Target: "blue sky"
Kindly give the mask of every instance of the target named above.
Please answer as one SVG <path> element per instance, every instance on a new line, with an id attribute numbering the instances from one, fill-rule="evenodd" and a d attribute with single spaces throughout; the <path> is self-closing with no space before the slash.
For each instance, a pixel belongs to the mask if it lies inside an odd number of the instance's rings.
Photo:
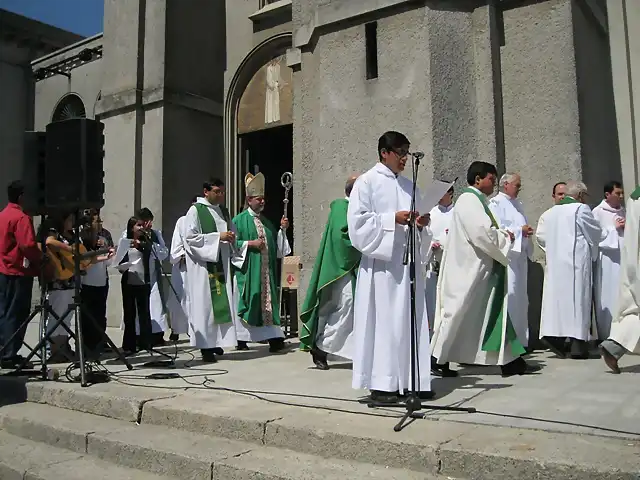
<path id="1" fill-rule="evenodd" d="M 103 17 L 104 9 L 103 0 L 0 0 L 0 8 L 11 11 L 84 36 L 92 36 L 103 31 Z"/>

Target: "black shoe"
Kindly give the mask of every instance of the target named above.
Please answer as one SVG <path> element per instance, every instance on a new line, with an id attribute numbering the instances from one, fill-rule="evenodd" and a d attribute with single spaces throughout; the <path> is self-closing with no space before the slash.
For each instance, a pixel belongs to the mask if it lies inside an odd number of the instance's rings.
<path id="1" fill-rule="evenodd" d="M 283 351 L 286 347 L 287 346 L 285 342 L 284 338 L 276 338 L 274 339 L 270 339 L 269 342 L 269 352 L 272 353 L 278 353 Z"/>
<path id="2" fill-rule="evenodd" d="M 447 378 L 453 378 L 458 376 L 458 372 L 450 368 L 449 362 L 442 364 L 437 364 L 432 359 L 431 366 L 431 372 L 433 376 Z"/>
<path id="3" fill-rule="evenodd" d="M 223 348 L 217 347 L 212 349 L 214 354 L 217 355 L 221 356 L 225 353 L 224 352 Z"/>
<path id="4" fill-rule="evenodd" d="M 566 358 L 566 352 L 564 342 L 561 343 L 559 339 L 543 337 L 541 340 L 544 345 L 557 356 L 560 358 Z"/>
<path id="5" fill-rule="evenodd" d="M 178 342 L 179 338 L 179 334 L 175 333 L 171 333 L 169 339 L 171 342 L 176 343 Z"/>
<path id="6" fill-rule="evenodd" d="M 245 350 L 249 350 L 248 342 L 244 341 L 238 341 L 237 344 L 236 350 L 241 351 Z"/>
<path id="7" fill-rule="evenodd" d="M 394 404 L 399 402 L 400 397 L 398 392 L 389 392 L 374 390 L 372 390 L 370 396 L 372 401 L 383 404 Z"/>
<path id="8" fill-rule="evenodd" d="M 434 391 L 421 391 L 417 392 L 418 399 L 423 400 L 431 400 L 435 398 L 436 392 Z M 407 401 L 405 400 L 412 394 L 409 392 L 404 393 L 406 394 L 400 395 L 400 399 L 403 401 Z"/>
<path id="9" fill-rule="evenodd" d="M 33 369 L 33 363 L 27 362 L 23 367 L 22 365 L 25 359 L 22 355 L 17 355 L 11 358 L 2 359 L 0 362 L 0 367 L 3 369 L 15 369 L 21 366 L 24 369 Z"/>
<path id="10" fill-rule="evenodd" d="M 327 353 L 315 348 L 311 350 L 312 359 L 314 363 L 319 370 L 329 370 L 329 366 L 327 362 Z"/>
<path id="11" fill-rule="evenodd" d="M 621 372 L 618 364 L 618 360 L 601 345 L 599 348 L 603 359 L 613 374 L 620 374 Z"/>
<path id="12" fill-rule="evenodd" d="M 534 373 L 542 369 L 541 367 L 528 364 L 521 356 L 519 358 L 501 367 L 502 377 L 507 378 L 516 375 L 522 375 Z"/>
<path id="13" fill-rule="evenodd" d="M 206 363 L 217 363 L 217 359 L 215 354 L 214 351 L 216 349 L 201 349 L 202 361 Z"/>

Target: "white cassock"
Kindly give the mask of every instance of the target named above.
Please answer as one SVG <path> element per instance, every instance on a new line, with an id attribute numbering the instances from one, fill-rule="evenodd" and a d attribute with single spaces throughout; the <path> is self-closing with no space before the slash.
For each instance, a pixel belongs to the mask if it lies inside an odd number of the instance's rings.
<path id="1" fill-rule="evenodd" d="M 560 337 L 586 341 L 590 339 L 592 295 L 592 264 L 597 258 L 602 231 L 598 222 L 587 205 L 577 202 L 555 205 L 545 216 L 544 224 L 538 224 L 537 237 L 545 245 L 547 270 L 543 290 L 540 337 Z"/>
<path id="2" fill-rule="evenodd" d="M 235 297 L 237 290 L 234 285 L 231 264 L 243 265 L 247 249 L 246 244 L 240 249 L 232 249 L 229 243 L 220 241 L 220 232 L 235 231 L 233 224 L 225 220 L 219 206 L 212 205 L 205 198 L 198 198 L 197 202 L 207 206 L 215 222 L 217 232 L 204 234 L 201 227 L 196 206 L 190 207 L 185 218 L 185 231 L 184 244 L 186 255 L 187 272 L 186 281 L 190 342 L 191 346 L 201 349 L 232 347 L 237 345 L 235 324 L 233 320 L 236 316 L 237 304 Z M 231 322 L 221 324 L 215 323 L 207 262 L 217 262 L 219 258 L 222 262 L 231 317 Z"/>
<path id="3" fill-rule="evenodd" d="M 508 256 L 508 309 L 511 320 L 519 340 L 524 346 L 528 346 L 529 335 L 528 318 L 528 297 L 527 288 L 528 260 L 533 258 L 533 245 L 530 239 L 522 235 L 522 227 L 528 224 L 522 203 L 517 199 L 512 199 L 501 191 L 490 201 L 490 207 L 496 216 L 497 221 L 502 229 L 512 232 L 515 238 Z"/>
<path id="4" fill-rule="evenodd" d="M 427 262 L 428 262 L 425 282 L 426 296 L 426 301 L 429 323 L 432 331 L 435 318 L 435 310 L 438 275 L 434 268 L 435 262 L 441 264 L 448 231 L 451 221 L 454 205 L 453 203 L 448 206 L 437 205 L 430 210 L 430 229 L 432 233 L 431 248 L 435 243 L 440 244 L 440 249 L 434 250 L 430 248 L 428 255 Z"/>
<path id="5" fill-rule="evenodd" d="M 237 341 L 252 342 L 260 342 L 271 339 L 278 338 L 285 338 L 281 325 L 274 325 L 252 326 L 247 323 L 237 315 L 234 315 L 237 337 Z M 281 258 L 290 254 L 291 250 L 290 245 L 283 229 L 279 228 L 276 240 L 277 250 L 277 258 Z M 249 208 L 249 214 L 253 217 L 257 233 L 266 232 L 259 215 Z M 268 261 L 264 258 L 270 254 L 266 248 L 263 254 L 263 261 Z M 242 263 L 237 263 L 237 268 L 242 268 Z M 246 248 L 246 242 L 244 242 L 242 247 Z M 279 302 L 275 298 L 271 302 Z M 281 322 L 285 321 L 281 317 Z"/>
<path id="6" fill-rule="evenodd" d="M 188 323 L 188 304 L 185 291 L 186 274 L 186 255 L 184 246 L 185 228 L 185 220 L 186 216 L 182 216 L 177 221 L 173 233 L 169 258 L 172 265 L 171 280 L 172 289 L 170 289 L 167 304 L 170 313 L 171 327 L 172 332 L 176 334 L 187 334 L 189 330 Z"/>
<path id="7" fill-rule="evenodd" d="M 629 197 L 626 208 L 625 240 L 621 250 L 621 269 L 618 286 L 619 290 L 617 306 L 611 327 L 609 338 L 622 346 L 630 353 L 640 354 L 640 247 L 639 243 L 640 235 L 640 201 Z"/>
<path id="8" fill-rule="evenodd" d="M 489 365 L 505 365 L 518 358 L 506 340 L 506 322 L 502 322 L 502 344 L 499 351 L 483 351 L 484 335 L 489 325 L 493 297 L 491 275 L 496 261 L 505 266 L 509 263 L 507 256 L 512 244 L 506 231 L 495 228 L 482 203 L 476 194 L 465 191 L 458 199 L 454 208 L 439 278 L 436 313 L 432 343 L 433 355 L 440 365 L 450 361 L 459 363 Z M 507 312 L 508 298 L 506 294 L 502 303 L 502 311 Z"/>
<path id="9" fill-rule="evenodd" d="M 624 238 L 624 229 L 618 230 L 615 225 L 616 218 L 625 218 L 625 211 L 624 207 L 613 208 L 603 200 L 593 211 L 593 215 L 599 222 L 605 237 L 600 243 L 594 278 L 595 284 L 595 293 L 596 321 L 599 339 L 604 340 L 609 336 L 610 329 L 618 295 L 618 285 L 620 273 L 621 250 Z"/>
<path id="10" fill-rule="evenodd" d="M 167 312 L 163 305 L 163 297 L 166 305 L 169 294 L 173 295 L 168 285 L 163 285 L 163 295 L 161 296 L 158 284 L 158 273 L 156 267 L 156 258 L 161 264 L 169 255 L 169 251 L 164 241 L 162 234 L 160 230 L 154 230 L 159 243 L 154 243 L 152 249 L 149 261 L 149 276 L 151 285 L 150 304 L 150 309 L 152 329 L 152 333 L 157 333 L 164 332 L 168 329 L 167 318 Z M 136 313 L 136 318 L 135 322 L 136 328 L 136 335 L 140 335 L 138 317 Z M 122 239 L 126 238 L 126 231 L 124 231 L 120 238 Z M 121 325 L 121 330 L 124 330 L 124 323 L 122 320 Z M 164 281 L 161 270 L 160 275 L 161 280 Z"/>
<path id="11" fill-rule="evenodd" d="M 412 181 L 402 176 L 397 176 L 383 163 L 379 163 L 357 179 L 351 192 L 347 216 L 349 236 L 353 246 L 362 253 L 357 279 L 354 306 L 354 317 L 353 388 L 402 393 L 411 388 L 411 350 L 410 285 L 409 265 L 403 265 L 407 227 L 395 223 L 395 212 L 409 210 L 411 205 Z M 428 322 L 425 295 L 416 294 L 417 354 L 420 375 L 416 382 L 416 391 L 430 391 L 430 355 Z M 431 239 L 430 229 L 426 228 L 416 235 L 416 268 L 424 268 Z M 424 292 L 424 275 L 416 274 L 415 292 Z M 416 196 L 417 211 L 424 213 L 431 205 L 421 209 L 421 196 L 418 190 Z"/>

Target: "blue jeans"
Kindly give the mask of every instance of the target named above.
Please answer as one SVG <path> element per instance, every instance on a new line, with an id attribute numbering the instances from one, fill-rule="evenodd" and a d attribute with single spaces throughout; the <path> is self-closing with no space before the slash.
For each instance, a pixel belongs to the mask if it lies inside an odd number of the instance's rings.
<path id="1" fill-rule="evenodd" d="M 16 358 L 22 346 L 26 332 L 26 325 L 22 325 L 30 314 L 33 281 L 33 277 L 15 276 L 0 274 L 0 346 L 6 346 L 2 353 L 2 360 L 11 360 Z M 7 344 L 8 340 L 15 334 L 17 335 Z"/>

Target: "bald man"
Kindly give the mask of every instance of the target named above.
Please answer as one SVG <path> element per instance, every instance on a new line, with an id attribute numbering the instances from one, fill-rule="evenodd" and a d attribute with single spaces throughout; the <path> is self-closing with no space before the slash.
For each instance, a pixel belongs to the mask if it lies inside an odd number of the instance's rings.
<path id="1" fill-rule="evenodd" d="M 300 317 L 303 325 L 300 336 L 301 350 L 309 351 L 317 368 L 321 370 L 328 370 L 327 355 L 331 354 L 348 360 L 352 360 L 353 304 L 353 295 L 357 270 L 361 254 L 352 245 L 348 235 L 347 212 L 350 193 L 358 176 L 354 175 L 347 179 L 345 190 L 345 198 L 336 199 L 331 203 L 329 216 L 320 245 Z"/>

